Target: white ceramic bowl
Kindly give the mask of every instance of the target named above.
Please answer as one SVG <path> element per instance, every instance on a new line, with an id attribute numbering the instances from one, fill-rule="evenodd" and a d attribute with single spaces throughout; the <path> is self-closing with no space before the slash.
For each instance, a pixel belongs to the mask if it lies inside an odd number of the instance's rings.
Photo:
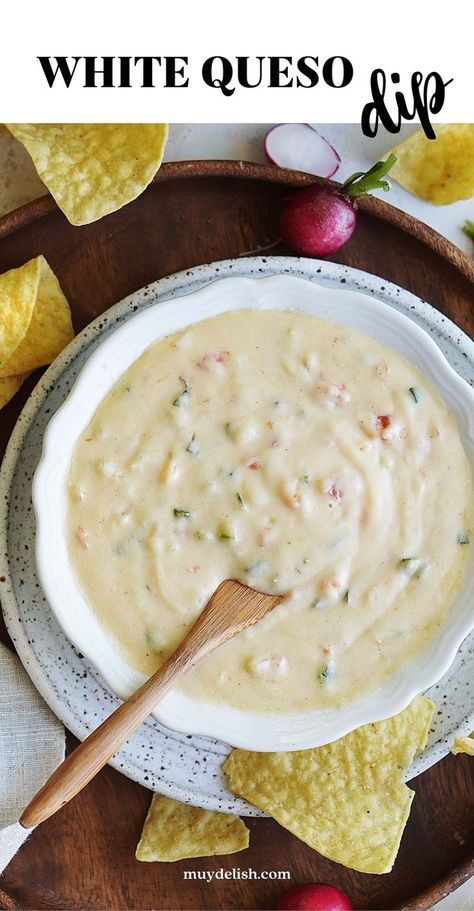
<path id="1" fill-rule="evenodd" d="M 366 333 L 413 361 L 430 379 L 457 420 L 465 451 L 474 467 L 474 390 L 458 376 L 430 337 L 418 325 L 388 305 L 358 291 L 334 289 L 294 277 L 280 275 L 256 279 L 226 278 L 185 296 L 151 306 L 130 319 L 99 345 L 87 362 L 65 402 L 52 419 L 45 434 L 43 453 L 33 482 L 33 500 L 37 521 L 36 555 L 40 581 L 49 602 L 65 633 L 99 670 L 114 693 L 123 699 L 142 683 L 143 677 L 127 663 L 80 592 L 69 557 L 65 532 L 67 478 L 74 446 L 100 403 L 116 381 L 153 341 L 201 320 L 226 311 L 245 308 L 272 309 L 296 309 L 349 325 Z M 290 750 L 308 748 L 328 743 L 360 725 L 387 717 L 403 709 L 415 696 L 437 681 L 448 669 L 463 639 L 474 626 L 474 562 L 446 620 L 427 647 L 411 659 L 409 664 L 373 692 L 337 710 L 315 711 L 290 715 L 272 716 L 204 703 L 172 690 L 154 712 L 159 721 L 175 730 L 215 737 L 232 745 L 255 750 Z"/>

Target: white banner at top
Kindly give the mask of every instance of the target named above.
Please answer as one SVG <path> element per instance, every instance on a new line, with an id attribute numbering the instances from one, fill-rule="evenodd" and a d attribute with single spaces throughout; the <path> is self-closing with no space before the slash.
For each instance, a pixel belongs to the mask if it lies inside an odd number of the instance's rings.
<path id="1" fill-rule="evenodd" d="M 383 123 L 396 134 L 399 122 L 420 121 L 428 133 L 432 122 L 474 121 L 474 95 L 472 91 L 472 13 L 466 0 L 453 0 L 441 6 L 422 0 L 383 3 L 372 0 L 344 0 L 324 4 L 319 0 L 294 0 L 283 5 L 279 0 L 240 0 L 235 4 L 220 0 L 160 0 L 8 0 L 0 19 L 0 115 L 5 122 L 263 122 L 294 121 L 361 122 L 365 133 Z"/>

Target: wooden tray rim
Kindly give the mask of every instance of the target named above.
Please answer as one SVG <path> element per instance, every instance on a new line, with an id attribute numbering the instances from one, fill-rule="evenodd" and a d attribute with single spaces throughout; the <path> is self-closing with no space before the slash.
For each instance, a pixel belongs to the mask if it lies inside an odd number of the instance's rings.
<path id="1" fill-rule="evenodd" d="M 281 168 L 276 166 L 235 160 L 197 160 L 165 162 L 152 180 L 158 182 L 201 177 L 220 177 L 257 180 L 291 186 L 296 189 L 315 183 L 339 187 L 339 183 L 302 172 Z M 474 283 L 474 262 L 460 248 L 423 222 L 382 199 L 370 196 L 359 199 L 358 206 L 363 212 L 387 222 L 409 234 L 429 247 L 437 254 L 446 259 L 469 280 Z M 13 210 L 0 218 L 0 240 L 59 209 L 51 194 L 47 194 Z"/>

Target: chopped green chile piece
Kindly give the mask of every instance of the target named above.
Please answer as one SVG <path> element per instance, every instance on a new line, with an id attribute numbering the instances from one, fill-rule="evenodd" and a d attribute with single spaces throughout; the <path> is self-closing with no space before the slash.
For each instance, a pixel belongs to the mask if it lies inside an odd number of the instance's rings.
<path id="1" fill-rule="evenodd" d="M 194 455 L 198 455 L 199 452 L 198 447 L 195 441 L 195 435 L 194 432 L 186 447 L 186 451 L 189 453 Z"/>
<path id="2" fill-rule="evenodd" d="M 199 529 L 194 532 L 195 538 L 199 540 L 213 541 L 215 539 L 215 535 L 212 531 Z"/>
<path id="3" fill-rule="evenodd" d="M 239 491 L 238 493 L 237 491 L 236 495 L 237 501 L 238 499 L 239 504 L 243 506 L 244 505 L 243 500 Z"/>
<path id="4" fill-rule="evenodd" d="M 415 557 L 406 557 L 399 560 L 399 565 L 400 569 L 410 576 L 414 576 L 419 577 L 423 567 L 423 565 L 420 559 Z"/>
<path id="5" fill-rule="evenodd" d="M 181 407 L 185 402 L 189 394 L 189 387 L 187 381 L 183 377 L 179 377 L 180 381 L 184 384 L 184 388 L 180 394 L 176 397 L 172 403 L 174 407 Z"/>
<path id="6" fill-rule="evenodd" d="M 150 629 L 146 629 L 145 633 L 145 637 L 146 643 L 149 649 L 156 654 L 160 655 L 163 654 L 164 648 L 163 644 L 159 640 L 154 631 Z"/>
<path id="7" fill-rule="evenodd" d="M 351 603 L 352 598 L 351 597 L 351 591 L 349 587 L 344 594 L 343 599 L 345 603 Z"/>
<path id="8" fill-rule="evenodd" d="M 325 682 L 331 679 L 334 675 L 334 668 L 332 663 L 328 662 L 321 670 L 318 675 L 318 680 L 321 682 Z"/>
<path id="9" fill-rule="evenodd" d="M 245 573 L 252 576 L 263 570 L 266 565 L 266 561 L 261 560 L 256 562 L 245 567 Z"/>
<path id="10" fill-rule="evenodd" d="M 223 520 L 219 525 L 217 530 L 217 534 L 218 538 L 226 540 L 235 540 L 235 532 L 231 524 Z"/>
<path id="11" fill-rule="evenodd" d="M 468 534 L 464 532 L 462 532 L 457 535 L 457 543 L 461 545 L 466 545 L 470 543 L 470 539 Z"/>
<path id="12" fill-rule="evenodd" d="M 176 508 L 176 506 L 173 510 L 174 515 L 176 518 L 180 518 L 189 519 L 191 515 L 191 512 L 185 509 L 181 508 Z"/>
<path id="13" fill-rule="evenodd" d="M 310 607 L 313 609 L 319 609 L 323 607 L 324 607 L 324 603 L 323 599 L 317 597 L 311 602 Z"/>

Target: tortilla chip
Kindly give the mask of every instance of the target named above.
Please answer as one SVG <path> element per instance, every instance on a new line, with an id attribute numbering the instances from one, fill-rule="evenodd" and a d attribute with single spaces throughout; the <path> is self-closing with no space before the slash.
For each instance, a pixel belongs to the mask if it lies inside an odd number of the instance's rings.
<path id="1" fill-rule="evenodd" d="M 34 259 L 17 269 L 13 269 L 0 276 L 0 368 L 2 376 L 14 375 L 23 371 L 12 369 L 7 373 L 3 373 L 3 367 L 8 363 L 25 336 L 31 320 L 38 292 L 40 269 L 38 260 Z"/>
<path id="2" fill-rule="evenodd" d="M 328 858 L 360 872 L 381 874 L 391 871 L 409 813 L 414 794 L 404 783 L 404 773 L 411 763 L 415 752 L 425 747 L 434 708 L 433 703 L 425 697 L 418 697 L 402 713 L 384 721 L 363 726 L 335 742 L 317 749 L 284 753 L 261 753 L 233 750 L 223 766 L 231 790 L 269 814 L 297 837 Z"/>
<path id="3" fill-rule="evenodd" d="M 468 736 L 463 737 L 459 736 L 454 738 L 453 745 L 450 751 L 455 755 L 461 754 L 463 753 L 474 757 L 474 733 L 472 733 Z"/>
<path id="4" fill-rule="evenodd" d="M 30 155 L 40 178 L 72 225 L 88 224 L 120 208 L 140 195 L 153 178 L 161 163 L 168 133 L 168 124 L 7 124 L 9 130 L 24 146 Z"/>
<path id="5" fill-rule="evenodd" d="M 390 175 L 409 191 L 420 198 L 438 205 L 443 205 L 474 196 L 474 124 L 470 123 L 441 125 L 436 128 L 437 136 L 436 140 L 428 140 L 422 130 L 417 131 L 393 150 L 398 160 L 391 170 Z"/>
<path id="6" fill-rule="evenodd" d="M 4 406 L 18 390 L 31 371 L 50 363 L 74 336 L 69 307 L 56 277 L 43 256 L 39 256 L 20 267 L 0 275 L 0 409 Z"/>
<path id="7" fill-rule="evenodd" d="M 0 276 L 0 379 L 30 372 L 38 367 L 50 364 L 74 336 L 69 306 L 56 277 L 43 256 L 39 256 L 20 267 Z"/>
<path id="8" fill-rule="evenodd" d="M 21 376 L 15 376 L 4 378 L 0 378 L 0 409 L 4 407 L 17 392 L 28 375 L 28 374 Z"/>
<path id="9" fill-rule="evenodd" d="M 154 794 L 135 855 L 138 860 L 148 862 L 158 861 L 169 862 L 187 858 L 229 854 L 243 850 L 249 846 L 249 830 L 238 816 L 204 810 L 160 795 Z"/>

